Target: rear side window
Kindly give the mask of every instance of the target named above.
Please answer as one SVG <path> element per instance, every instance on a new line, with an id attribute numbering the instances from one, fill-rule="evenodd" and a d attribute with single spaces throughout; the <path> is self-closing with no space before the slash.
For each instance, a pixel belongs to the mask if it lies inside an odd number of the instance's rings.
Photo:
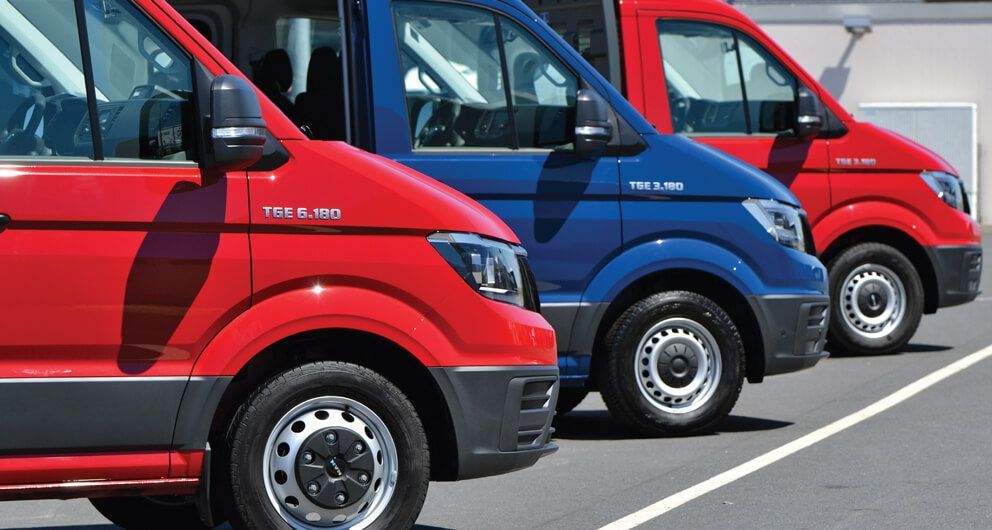
<path id="1" fill-rule="evenodd" d="M 30 156 L 82 157 L 94 159 L 195 160 L 192 117 L 192 61 L 130 3 L 123 0 L 0 0 L 0 39 L 8 52 L 20 58 L 20 67 L 3 68 L 0 90 L 8 113 L 0 156 Z M 86 25 L 81 28 L 78 23 L 80 12 Z M 87 37 L 81 42 L 82 28 Z"/>
<path id="2" fill-rule="evenodd" d="M 394 3 L 394 16 L 413 148 L 570 149 L 574 138 L 574 118 L 578 78 L 553 54 L 518 23 L 483 9 L 449 4 L 410 1 Z"/>
<path id="3" fill-rule="evenodd" d="M 675 133 L 733 135 L 792 133 L 795 122 L 797 95 L 796 78 L 758 44 L 742 33 L 720 25 L 698 22 L 663 20 L 657 24 L 673 129 Z"/>

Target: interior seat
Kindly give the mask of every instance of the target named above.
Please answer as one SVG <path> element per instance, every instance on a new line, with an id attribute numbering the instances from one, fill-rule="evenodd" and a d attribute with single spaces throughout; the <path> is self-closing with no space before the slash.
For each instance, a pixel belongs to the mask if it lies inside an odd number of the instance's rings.
<path id="1" fill-rule="evenodd" d="M 345 121 L 344 80 L 341 59 L 336 51 L 328 46 L 314 49 L 309 63 L 307 78 L 307 91 L 298 95 L 296 99 L 295 108 L 300 124 L 309 127 L 314 139 L 346 141 Z"/>
<path id="2" fill-rule="evenodd" d="M 255 70 L 254 83 L 281 111 L 297 123 L 294 104 L 285 95 L 292 87 L 293 69 L 289 54 L 283 49 L 272 49 L 265 54 Z"/>

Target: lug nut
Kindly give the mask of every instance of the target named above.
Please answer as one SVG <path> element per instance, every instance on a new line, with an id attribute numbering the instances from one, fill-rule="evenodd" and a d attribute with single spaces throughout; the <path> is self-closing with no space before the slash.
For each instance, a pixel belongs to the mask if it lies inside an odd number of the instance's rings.
<path id="1" fill-rule="evenodd" d="M 369 479 L 369 475 L 368 474 L 363 472 L 359 474 L 357 478 L 359 482 L 359 483 L 364 484 L 363 485 L 368 483 Z"/>
<path id="2" fill-rule="evenodd" d="M 337 504 L 342 505 L 347 501 L 347 497 L 344 492 L 340 492 L 335 495 L 334 499 Z"/>
<path id="3" fill-rule="evenodd" d="M 310 482 L 307 486 L 307 492 L 312 496 L 314 496 L 318 494 L 320 490 L 320 485 L 315 482 Z"/>
<path id="4" fill-rule="evenodd" d="M 354 450 L 359 453 L 363 452 L 365 448 L 364 449 L 364 445 L 360 442 L 357 442 L 354 446 Z"/>
<path id="5" fill-rule="evenodd" d="M 337 439 L 336 433 L 332 431 L 327 433 L 324 438 L 325 438 L 326 443 L 331 444 L 332 444 L 336 443 Z"/>
<path id="6" fill-rule="evenodd" d="M 313 462 L 314 460 L 314 454 L 308 451 L 303 453 L 303 458 L 302 458 L 304 463 L 309 464 Z"/>

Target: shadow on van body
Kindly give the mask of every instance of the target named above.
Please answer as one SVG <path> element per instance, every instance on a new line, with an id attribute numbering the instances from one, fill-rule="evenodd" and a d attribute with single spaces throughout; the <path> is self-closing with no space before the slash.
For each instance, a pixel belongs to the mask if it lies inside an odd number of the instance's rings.
<path id="1" fill-rule="evenodd" d="M 578 158 L 575 154 L 552 152 L 547 158 L 538 177 L 533 207 L 535 239 L 540 243 L 547 243 L 556 237 L 579 203 L 585 198 L 596 164 L 595 160 Z"/>
<path id="2" fill-rule="evenodd" d="M 227 180 L 221 177 L 201 186 L 186 182 L 177 183 L 166 198 L 154 219 L 152 229 L 147 232 L 136 255 L 127 278 L 122 319 L 121 344 L 118 355 L 118 367 L 124 374 L 143 374 L 162 358 L 171 355 L 166 347 L 205 284 L 219 246 L 220 230 L 226 220 Z M 173 352 L 178 356 L 190 356 L 196 352 Z"/>

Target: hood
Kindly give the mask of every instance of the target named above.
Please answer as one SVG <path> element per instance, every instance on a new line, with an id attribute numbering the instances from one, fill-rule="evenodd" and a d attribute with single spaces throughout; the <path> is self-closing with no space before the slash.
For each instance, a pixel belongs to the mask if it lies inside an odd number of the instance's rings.
<path id="1" fill-rule="evenodd" d="M 363 151 L 341 142 L 301 141 L 286 141 L 284 145 L 292 152 L 288 164 L 294 165 L 284 182 L 272 182 L 272 187 L 261 192 L 270 195 L 271 204 L 310 205 L 340 209 L 342 214 L 337 226 L 343 227 L 413 231 L 426 234 L 436 231 L 468 232 L 517 244 L 519 240 L 509 227 L 489 210 L 469 197 L 421 173 L 386 158 Z M 253 184 L 252 194 L 267 179 L 262 179 L 259 185 Z"/>
<path id="2" fill-rule="evenodd" d="M 657 157 L 657 163 L 649 163 L 647 167 L 658 168 L 659 175 L 637 180 L 651 180 L 660 177 L 664 180 L 684 183 L 684 195 L 731 198 L 743 200 L 748 198 L 771 199 L 798 207 L 800 201 L 789 189 L 773 177 L 739 159 L 719 150 L 679 135 L 648 134 L 643 136 L 649 144 L 649 149 L 640 154 L 640 158 Z"/>
<path id="3" fill-rule="evenodd" d="M 928 148 L 900 134 L 867 122 L 847 122 L 848 133 L 839 139 L 831 140 L 831 158 L 871 159 L 875 160 L 874 169 L 879 170 L 906 172 L 915 172 L 927 170 L 945 172 L 958 175 L 954 167 L 942 157 Z"/>

